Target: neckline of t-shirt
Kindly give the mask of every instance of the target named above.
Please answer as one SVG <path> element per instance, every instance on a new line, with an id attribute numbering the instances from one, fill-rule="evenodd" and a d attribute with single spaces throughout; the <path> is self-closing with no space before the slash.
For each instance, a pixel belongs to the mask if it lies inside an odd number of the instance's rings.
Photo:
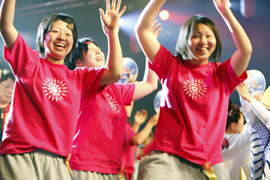
<path id="1" fill-rule="evenodd" d="M 64 64 L 56 64 L 51 62 L 45 58 L 41 58 L 43 61 L 44 59 L 44 63 L 45 62 L 51 66 L 56 66 L 61 67 L 65 66 L 66 68 L 66 65 Z"/>
<path id="2" fill-rule="evenodd" d="M 186 65 L 192 68 L 206 67 L 210 65 L 209 64 L 211 64 L 211 62 L 208 62 L 208 64 L 205 64 L 197 65 L 190 62 L 189 60 L 185 59 L 184 62 Z M 186 64 L 186 62 L 187 62 L 187 63 Z"/>

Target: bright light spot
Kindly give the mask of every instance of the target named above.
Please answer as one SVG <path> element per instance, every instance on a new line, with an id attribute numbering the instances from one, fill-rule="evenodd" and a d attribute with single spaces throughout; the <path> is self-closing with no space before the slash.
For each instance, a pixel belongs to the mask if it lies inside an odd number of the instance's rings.
<path id="1" fill-rule="evenodd" d="M 231 2 L 230 1 L 228 5 L 230 9 L 232 6 Z"/>
<path id="2" fill-rule="evenodd" d="M 160 19 L 164 20 L 167 20 L 169 17 L 169 12 L 167 10 L 163 10 L 159 13 Z"/>

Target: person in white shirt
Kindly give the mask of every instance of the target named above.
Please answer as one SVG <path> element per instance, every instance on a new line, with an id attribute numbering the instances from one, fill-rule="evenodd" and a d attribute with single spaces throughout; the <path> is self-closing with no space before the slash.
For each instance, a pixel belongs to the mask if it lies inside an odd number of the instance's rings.
<path id="1" fill-rule="evenodd" d="M 231 179 L 235 180 L 239 180 L 240 178 L 240 170 L 243 163 L 245 163 L 246 159 L 245 156 L 249 155 L 250 149 L 250 137 L 252 126 L 251 122 L 247 122 L 244 126 L 244 115 L 242 111 L 240 106 L 236 106 L 233 102 L 230 102 L 229 105 L 228 112 L 226 129 L 226 133 L 225 133 L 222 145 L 222 157 L 226 166 L 230 173 L 231 177 Z M 247 178 L 249 178 L 250 171 L 248 166 L 247 168 L 243 168 L 246 174 Z"/>
<path id="2" fill-rule="evenodd" d="M 242 143 L 244 144 L 243 138 L 241 142 L 240 140 L 241 138 L 237 141 L 240 148 L 238 152 L 236 152 L 234 160 L 235 162 L 237 158 L 246 157 L 242 159 L 241 165 L 243 168 L 248 179 L 261 179 L 264 173 L 264 167 L 266 160 L 266 155 L 265 151 L 270 138 L 270 133 L 269 129 L 270 125 L 269 121 L 270 117 L 270 113 L 264 104 L 268 104 L 263 101 L 261 101 L 265 103 L 261 103 L 260 96 L 258 94 L 253 97 L 249 93 L 245 83 L 241 83 L 236 89 L 240 96 L 240 100 L 243 111 L 244 116 L 247 122 L 247 127 L 243 133 L 237 136 L 242 137 L 250 137 L 250 139 L 246 138 L 246 146 L 240 145 Z M 237 154 L 242 151 L 248 152 L 245 157 L 244 154 L 238 155 Z M 223 149 L 224 153 L 229 150 Z M 232 144 L 228 146 L 232 149 Z M 224 161 L 227 159 L 223 157 Z M 235 163 L 230 165 L 236 165 Z M 247 145 L 250 143 L 250 146 Z M 249 159 L 248 157 L 250 157 L 250 162 Z"/>

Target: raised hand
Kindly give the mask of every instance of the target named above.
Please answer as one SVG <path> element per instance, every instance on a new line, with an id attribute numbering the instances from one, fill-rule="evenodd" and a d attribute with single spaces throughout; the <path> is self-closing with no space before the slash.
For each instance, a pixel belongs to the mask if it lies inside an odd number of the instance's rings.
<path id="1" fill-rule="evenodd" d="M 219 13 L 223 15 L 225 12 L 225 10 L 229 9 L 229 0 L 213 0 L 215 6 Z"/>
<path id="2" fill-rule="evenodd" d="M 158 37 L 162 29 L 161 27 L 160 29 L 161 24 L 159 23 L 160 24 L 156 24 L 158 23 L 157 19 L 153 24 L 151 28 L 151 30 L 156 36 L 157 37 Z"/>
<path id="3" fill-rule="evenodd" d="M 249 101 L 247 102 L 251 102 L 253 98 L 248 91 L 248 90 L 245 83 L 243 82 L 239 84 L 236 88 L 236 89 L 239 94 L 243 99 Z"/>
<path id="4" fill-rule="evenodd" d="M 138 73 L 137 71 L 132 77 L 131 71 L 129 74 L 129 83 L 134 83 L 139 81 L 135 80 L 137 79 Z"/>
<path id="5" fill-rule="evenodd" d="M 153 126 L 157 125 L 159 117 L 159 113 L 156 113 L 156 114 L 152 116 L 149 120 L 149 122 L 153 124 Z"/>
<path id="6" fill-rule="evenodd" d="M 119 30 L 119 20 L 121 16 L 122 16 L 126 9 L 126 6 L 124 6 L 120 12 L 119 12 L 121 4 L 121 0 L 118 0 L 117 6 L 116 4 L 116 0 L 114 0 L 112 1 L 112 5 L 110 7 L 110 0 L 107 0 L 106 2 L 106 6 L 107 10 L 106 11 L 106 15 L 103 10 L 103 9 L 100 8 L 99 11 L 100 11 L 101 19 L 103 30 L 105 34 L 108 34 L 109 31 L 116 31 L 118 34 Z"/>
<path id="7" fill-rule="evenodd" d="M 134 122 L 139 125 L 143 124 L 146 120 L 148 116 L 147 113 L 147 111 L 143 109 L 141 111 L 137 111 L 134 117 Z"/>

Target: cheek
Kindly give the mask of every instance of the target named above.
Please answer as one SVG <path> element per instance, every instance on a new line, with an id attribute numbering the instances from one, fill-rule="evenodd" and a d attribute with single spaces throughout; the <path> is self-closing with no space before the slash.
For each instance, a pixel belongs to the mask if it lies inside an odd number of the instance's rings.
<path id="1" fill-rule="evenodd" d="M 73 38 L 68 38 L 68 41 L 71 46 L 72 48 L 73 46 L 73 42 L 74 42 Z"/>
<path id="2" fill-rule="evenodd" d="M 44 38 L 43 42 L 43 46 L 46 47 L 48 47 L 48 43 L 49 44 L 51 40 L 51 37 L 48 33 Z"/>
<path id="3" fill-rule="evenodd" d="M 215 39 L 211 40 L 209 43 L 213 46 L 211 47 L 215 48 L 217 43 Z"/>

